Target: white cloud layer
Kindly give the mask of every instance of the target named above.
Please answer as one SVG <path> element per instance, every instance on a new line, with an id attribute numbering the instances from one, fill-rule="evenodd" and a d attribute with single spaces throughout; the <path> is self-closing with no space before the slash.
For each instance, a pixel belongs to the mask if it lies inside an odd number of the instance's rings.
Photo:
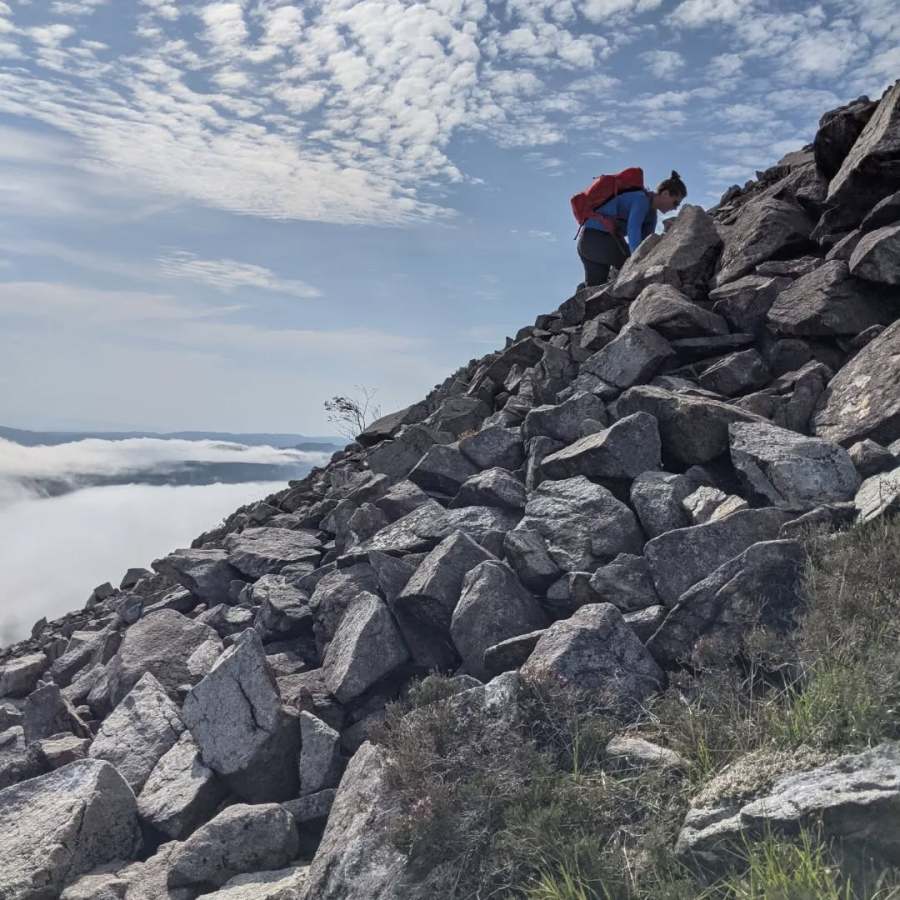
<path id="1" fill-rule="evenodd" d="M 60 497 L 36 500 L 24 495 L 17 504 L 0 508 L 0 545 L 3 549 L 4 589 L 0 602 L 0 646 L 26 637 L 34 623 L 42 617 L 53 618 L 82 607 L 95 586 L 108 580 L 116 585 L 129 567 L 148 567 L 151 561 L 177 548 L 188 546 L 193 538 L 214 526 L 239 506 L 257 500 L 284 486 L 280 483 L 247 483 L 200 486 L 160 487 L 137 485 L 91 488 Z"/>

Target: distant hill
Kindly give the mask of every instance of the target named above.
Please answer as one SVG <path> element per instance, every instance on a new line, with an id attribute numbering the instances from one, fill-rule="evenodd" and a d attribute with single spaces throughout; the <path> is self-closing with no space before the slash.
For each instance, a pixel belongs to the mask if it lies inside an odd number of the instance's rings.
<path id="1" fill-rule="evenodd" d="M 0 437 L 24 446 L 56 445 L 90 439 L 99 439 L 113 441 L 140 438 L 152 438 L 166 440 L 208 440 L 243 444 L 249 446 L 270 446 L 278 448 L 325 452 L 332 452 L 343 447 L 346 441 L 336 436 L 308 436 L 300 434 L 270 433 L 237 433 L 202 431 L 188 431 L 165 433 L 146 431 L 120 432 L 66 431 L 33 431 L 0 426 Z"/>

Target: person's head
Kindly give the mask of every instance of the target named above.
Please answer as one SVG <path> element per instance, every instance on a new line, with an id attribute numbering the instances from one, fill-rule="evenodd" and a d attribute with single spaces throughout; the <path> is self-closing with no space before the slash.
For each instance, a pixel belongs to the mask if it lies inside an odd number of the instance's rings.
<path id="1" fill-rule="evenodd" d="M 678 173 L 673 170 L 670 177 L 660 182 L 656 189 L 654 197 L 654 207 L 658 212 L 666 213 L 676 209 L 687 195 L 687 188 Z"/>

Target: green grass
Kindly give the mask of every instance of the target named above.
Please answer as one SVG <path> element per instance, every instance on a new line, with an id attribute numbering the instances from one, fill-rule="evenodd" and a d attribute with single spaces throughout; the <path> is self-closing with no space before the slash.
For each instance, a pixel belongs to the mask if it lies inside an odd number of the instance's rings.
<path id="1" fill-rule="evenodd" d="M 406 703 L 392 707 L 379 739 L 389 751 L 388 774 L 399 803 L 395 839 L 421 877 L 441 873 L 432 895 L 463 900 L 501 897 L 528 900 L 883 900 L 900 900 L 900 882 L 885 861 L 861 860 L 855 851 L 832 847 L 807 833 L 792 841 L 773 835 L 736 851 L 733 874 L 711 881 L 679 864 L 671 851 L 691 798 L 703 790 L 736 797 L 752 796 L 785 772 L 805 768 L 900 735 L 900 523 L 879 522 L 835 536 L 811 535 L 806 579 L 808 604 L 789 635 L 758 631 L 747 635 L 741 655 L 728 664 L 672 674 L 670 687 L 627 729 L 679 752 L 689 764 L 681 774 L 617 772 L 606 763 L 605 745 L 626 726 L 592 705 L 589 697 L 545 686 L 521 698 L 519 718 L 487 722 L 453 707 L 448 680 L 433 676 L 413 688 Z"/>

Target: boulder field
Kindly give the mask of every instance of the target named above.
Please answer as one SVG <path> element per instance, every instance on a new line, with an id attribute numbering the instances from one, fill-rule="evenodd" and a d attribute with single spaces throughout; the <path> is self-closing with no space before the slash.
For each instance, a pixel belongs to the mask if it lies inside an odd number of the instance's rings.
<path id="1" fill-rule="evenodd" d="M 0 651 L 0 899 L 103 898 L 340 900 L 417 897 L 405 857 L 387 838 L 392 804 L 382 749 L 368 737 L 412 680 L 434 670 L 457 676 L 466 709 L 512 709 L 519 685 L 547 678 L 591 692 L 627 718 L 711 637 L 726 646 L 759 623 L 786 628 L 803 599 L 804 529 L 870 521 L 900 510 L 900 81 L 877 102 L 863 98 L 824 115 L 814 141 L 725 195 L 713 209 L 684 206 L 668 231 L 647 239 L 607 286 L 585 287 L 509 339 L 502 349 L 465 365 L 415 405 L 375 421 L 325 467 L 236 513 L 186 547 L 93 591 L 83 609 L 34 626 L 31 638 Z M 777 781 L 767 797 L 690 810 L 678 852 L 709 855 L 715 835 L 794 824 L 816 813 L 842 835 L 873 808 L 867 831 L 892 859 L 900 846 L 900 751 L 890 744 Z M 659 751 L 625 742 L 623 757 Z"/>

